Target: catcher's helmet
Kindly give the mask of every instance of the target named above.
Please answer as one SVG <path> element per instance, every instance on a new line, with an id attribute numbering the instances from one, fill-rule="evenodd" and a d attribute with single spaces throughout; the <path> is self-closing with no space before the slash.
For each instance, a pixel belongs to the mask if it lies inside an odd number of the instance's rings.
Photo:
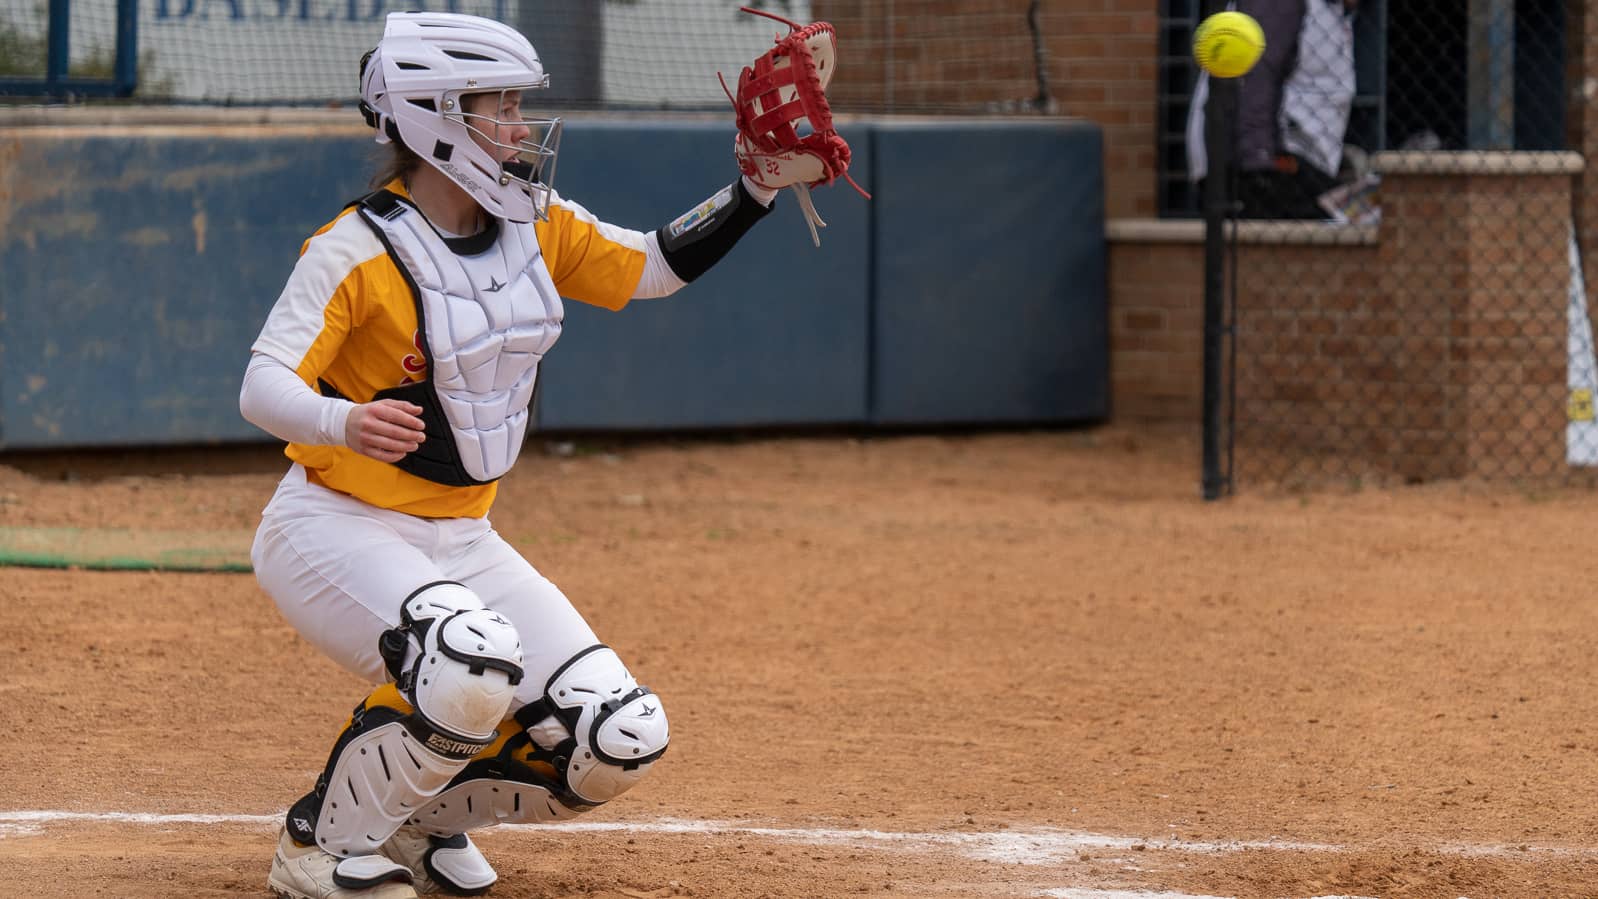
<path id="1" fill-rule="evenodd" d="M 531 43 L 515 29 L 490 19 L 451 13 L 403 12 L 388 14 L 382 42 L 361 60 L 361 109 L 380 143 L 399 140 L 465 190 L 490 213 L 519 223 L 546 219 L 561 128 L 561 119 L 526 119 L 518 123 L 501 123 L 498 118 L 465 113 L 462 96 L 546 87 L 549 80 Z M 478 125 L 522 124 L 532 133 L 514 146 L 496 141 Z M 503 164 L 471 139 L 473 132 L 496 146 L 517 152 L 516 158 Z"/>

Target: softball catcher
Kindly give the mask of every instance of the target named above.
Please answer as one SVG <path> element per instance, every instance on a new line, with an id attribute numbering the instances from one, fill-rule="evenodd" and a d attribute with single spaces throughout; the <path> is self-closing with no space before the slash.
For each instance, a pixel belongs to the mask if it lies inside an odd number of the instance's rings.
<path id="1" fill-rule="evenodd" d="M 466 834 L 493 823 L 565 820 L 631 789 L 667 750 L 670 734 L 664 705 L 597 636 L 562 593 L 494 531 L 487 518 L 500 478 L 513 466 L 524 440 L 540 362 L 560 337 L 566 299 L 619 310 L 631 300 L 668 296 L 712 267 L 772 207 L 777 191 L 846 177 L 849 150 L 827 119 L 801 143 L 791 123 L 825 108 L 813 57 L 824 53 L 830 70 L 832 29 L 811 26 L 798 41 L 781 41 L 741 79 L 735 158 L 744 174 L 680 217 L 649 233 L 603 223 L 552 188 L 562 122 L 522 116 L 523 98 L 548 83 L 540 58 L 522 34 L 490 19 L 426 12 L 389 14 L 380 44 L 360 61 L 361 112 L 394 159 L 375 191 L 348 206 L 307 241 L 252 350 L 239 401 L 245 418 L 286 442 L 291 466 L 264 511 L 251 554 L 260 584 L 303 637 L 374 686 L 340 730 L 314 786 L 289 808 L 268 878 L 273 893 L 299 899 L 415 896 L 417 892 L 484 893 L 496 872 Z"/>

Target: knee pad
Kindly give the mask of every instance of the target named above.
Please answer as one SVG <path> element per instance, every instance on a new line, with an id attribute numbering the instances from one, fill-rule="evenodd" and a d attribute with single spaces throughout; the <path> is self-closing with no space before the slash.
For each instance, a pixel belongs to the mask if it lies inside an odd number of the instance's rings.
<path id="1" fill-rule="evenodd" d="M 455 582 L 434 582 L 415 591 L 403 602 L 400 626 L 383 633 L 379 647 L 397 687 L 421 717 L 443 737 L 466 743 L 485 744 L 492 740 L 497 724 L 505 717 L 516 685 L 523 677 L 521 643 L 514 627 L 502 616 L 486 608 L 474 592 Z"/>
<path id="2" fill-rule="evenodd" d="M 582 801 L 595 806 L 628 790 L 666 750 L 669 740 L 669 727 L 660 699 L 646 686 L 639 685 L 611 648 L 596 644 L 562 665 L 550 679 L 541 699 L 515 712 L 535 747 L 550 754 L 566 789 Z"/>
<path id="3" fill-rule="evenodd" d="M 568 819 L 620 795 L 640 780 L 667 748 L 670 731 L 659 699 L 649 688 L 639 685 L 609 647 L 593 646 L 558 669 L 541 699 L 522 708 L 500 727 L 500 743 L 471 761 L 442 791 L 414 814 L 408 822 L 433 835 L 448 836 L 500 823 L 542 823 Z"/>
<path id="4" fill-rule="evenodd" d="M 372 854 L 412 813 L 445 788 L 472 757 L 492 744 L 522 676 L 520 643 L 514 628 L 462 585 L 444 581 L 420 588 L 403 602 L 400 626 L 382 634 L 380 649 L 397 683 L 378 689 L 357 708 L 339 738 L 315 789 L 290 810 L 288 825 L 292 836 L 301 843 L 314 843 L 337 856 Z"/>

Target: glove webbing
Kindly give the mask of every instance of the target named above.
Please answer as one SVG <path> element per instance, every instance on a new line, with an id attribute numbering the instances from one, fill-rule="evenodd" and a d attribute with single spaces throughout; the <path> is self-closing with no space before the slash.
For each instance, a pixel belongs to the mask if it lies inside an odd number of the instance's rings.
<path id="1" fill-rule="evenodd" d="M 815 22 L 803 27 L 785 17 L 743 6 L 741 10 L 788 24 L 791 33 L 777 40 L 774 47 L 741 72 L 736 98 L 718 72 L 724 91 L 735 108 L 735 123 L 746 140 L 762 153 L 777 154 L 794 151 L 810 155 L 822 162 L 824 177 L 808 184 L 796 183 L 792 185 L 816 246 L 820 245 L 817 228 L 826 226 L 814 207 L 808 188 L 813 184 L 830 185 L 841 175 L 862 197 L 871 198 L 848 174 L 851 153 L 846 141 L 834 130 L 831 110 L 825 94 L 821 72 L 807 41 L 821 34 L 832 36 L 836 33 L 828 22 Z M 803 116 L 811 126 L 811 133 L 801 138 L 792 123 Z M 781 102 L 783 89 L 790 87 L 795 91 L 792 101 Z M 779 68 L 775 63 L 786 56 L 789 65 Z"/>

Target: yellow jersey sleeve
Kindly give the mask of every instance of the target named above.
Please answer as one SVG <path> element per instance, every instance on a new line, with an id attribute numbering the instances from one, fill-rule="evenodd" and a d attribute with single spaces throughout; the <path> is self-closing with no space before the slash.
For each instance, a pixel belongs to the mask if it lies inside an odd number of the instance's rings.
<path id="1" fill-rule="evenodd" d="M 549 203 L 549 220 L 536 223 L 536 232 L 542 253 L 557 290 L 562 297 L 614 310 L 623 308 L 635 292 L 642 276 L 647 258 L 645 243 L 649 238 L 648 234 L 601 222 L 583 207 L 556 194 Z"/>
<path id="2" fill-rule="evenodd" d="M 251 350 L 267 354 L 291 368 L 313 389 L 323 380 L 356 404 L 370 401 L 377 391 L 427 377 L 425 358 L 417 343 L 420 338 L 414 297 L 400 270 L 372 231 L 351 208 L 305 242 L 301 256 Z M 285 455 L 306 467 L 309 480 L 379 507 L 430 518 L 481 517 L 488 513 L 498 489 L 495 484 L 455 487 L 430 482 L 345 447 L 289 443 Z"/>

